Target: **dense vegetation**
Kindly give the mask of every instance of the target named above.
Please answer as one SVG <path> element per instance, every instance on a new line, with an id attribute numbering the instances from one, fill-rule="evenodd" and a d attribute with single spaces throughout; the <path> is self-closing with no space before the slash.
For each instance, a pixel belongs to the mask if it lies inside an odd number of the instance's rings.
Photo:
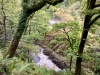
<path id="1" fill-rule="evenodd" d="M 51 75 L 100 75 L 100 54 L 99 56 L 100 50 L 100 21 L 100 1 L 98 0 L 1 0 L 0 3 L 0 54 L 0 75 Z M 43 67 L 36 66 L 36 64 L 32 62 L 32 58 L 30 54 L 32 52 L 38 53 L 39 47 L 34 46 L 37 45 L 44 48 L 45 49 L 49 50 L 50 49 L 54 53 L 54 57 L 51 52 L 45 54 L 47 54 L 47 55 L 51 53 L 50 59 L 51 58 L 54 63 L 56 58 L 56 63 L 59 63 L 58 59 L 61 60 L 60 65 L 61 67 L 62 62 L 63 62 L 67 64 L 67 68 L 62 67 L 63 70 L 59 72 L 55 72 L 54 70 L 48 70 L 47 68 Z M 59 59 L 56 55 L 60 56 L 61 58 Z"/>

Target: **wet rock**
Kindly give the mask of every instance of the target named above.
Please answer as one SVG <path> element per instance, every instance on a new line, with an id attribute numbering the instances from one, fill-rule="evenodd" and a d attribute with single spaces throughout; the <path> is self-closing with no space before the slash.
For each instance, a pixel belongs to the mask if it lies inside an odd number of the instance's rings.
<path id="1" fill-rule="evenodd" d="M 51 56 L 49 55 L 53 52 L 52 51 L 48 51 L 44 50 L 43 53 L 48 56 Z"/>
<path id="2" fill-rule="evenodd" d="M 55 65 L 62 69 L 64 69 L 68 68 L 68 66 L 67 62 L 63 60 L 60 56 L 60 55 L 57 54 L 53 51 L 47 50 L 42 51 L 44 52 L 44 54 L 49 56 L 49 60 L 50 58 L 54 64 L 57 64 Z"/>
<path id="3" fill-rule="evenodd" d="M 68 68 L 68 66 L 66 62 L 65 61 L 53 60 L 51 61 L 54 62 L 56 65 L 57 66 L 62 69 L 64 69 Z"/>

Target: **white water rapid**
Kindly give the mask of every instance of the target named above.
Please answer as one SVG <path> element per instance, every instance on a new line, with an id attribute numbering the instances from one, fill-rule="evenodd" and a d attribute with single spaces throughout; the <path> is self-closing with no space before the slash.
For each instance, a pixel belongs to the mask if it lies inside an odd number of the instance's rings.
<path id="1" fill-rule="evenodd" d="M 57 72 L 61 71 L 61 69 L 56 66 L 52 61 L 52 60 L 49 59 L 48 56 L 44 55 L 43 52 L 43 48 L 40 48 L 40 52 L 36 54 L 35 53 L 31 54 L 33 56 L 33 60 L 31 60 L 35 63 L 37 63 L 35 64 L 41 67 L 44 67 L 48 69 L 52 69 L 56 71 Z"/>

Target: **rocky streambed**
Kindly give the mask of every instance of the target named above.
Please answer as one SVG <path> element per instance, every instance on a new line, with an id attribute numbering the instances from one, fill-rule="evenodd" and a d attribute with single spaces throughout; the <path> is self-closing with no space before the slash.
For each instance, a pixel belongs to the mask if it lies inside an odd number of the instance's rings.
<path id="1" fill-rule="evenodd" d="M 60 56 L 53 51 L 46 47 L 42 46 L 42 49 L 41 46 L 38 53 L 31 53 L 32 57 L 32 62 L 33 62 L 37 65 L 41 67 L 44 67 L 48 69 L 52 69 L 56 71 L 57 72 L 62 71 L 60 70 L 68 68 L 67 62 L 63 60 Z"/>
<path id="2" fill-rule="evenodd" d="M 49 60 L 49 56 L 45 55 L 43 52 L 44 49 L 42 48 L 40 48 L 40 52 L 36 54 L 33 53 L 32 55 L 33 57 L 33 61 L 32 59 L 33 63 L 34 63 L 39 66 L 42 67 L 44 67 L 48 69 L 52 69 L 56 71 L 57 72 L 61 71 L 62 69 L 58 67 L 55 63 L 54 64 L 50 58 Z"/>

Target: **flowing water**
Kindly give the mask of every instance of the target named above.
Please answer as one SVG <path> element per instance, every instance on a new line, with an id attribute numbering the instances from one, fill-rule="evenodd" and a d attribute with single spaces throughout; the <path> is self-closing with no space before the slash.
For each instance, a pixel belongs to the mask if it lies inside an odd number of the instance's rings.
<path id="1" fill-rule="evenodd" d="M 41 67 L 44 67 L 48 69 L 52 69 L 56 71 L 57 72 L 61 71 L 61 69 L 56 66 L 52 61 L 52 60 L 49 59 L 48 56 L 44 55 L 43 50 L 43 48 L 40 48 L 40 52 L 38 53 L 32 53 L 31 55 L 33 56 L 33 60 L 32 61 L 37 65 Z"/>

